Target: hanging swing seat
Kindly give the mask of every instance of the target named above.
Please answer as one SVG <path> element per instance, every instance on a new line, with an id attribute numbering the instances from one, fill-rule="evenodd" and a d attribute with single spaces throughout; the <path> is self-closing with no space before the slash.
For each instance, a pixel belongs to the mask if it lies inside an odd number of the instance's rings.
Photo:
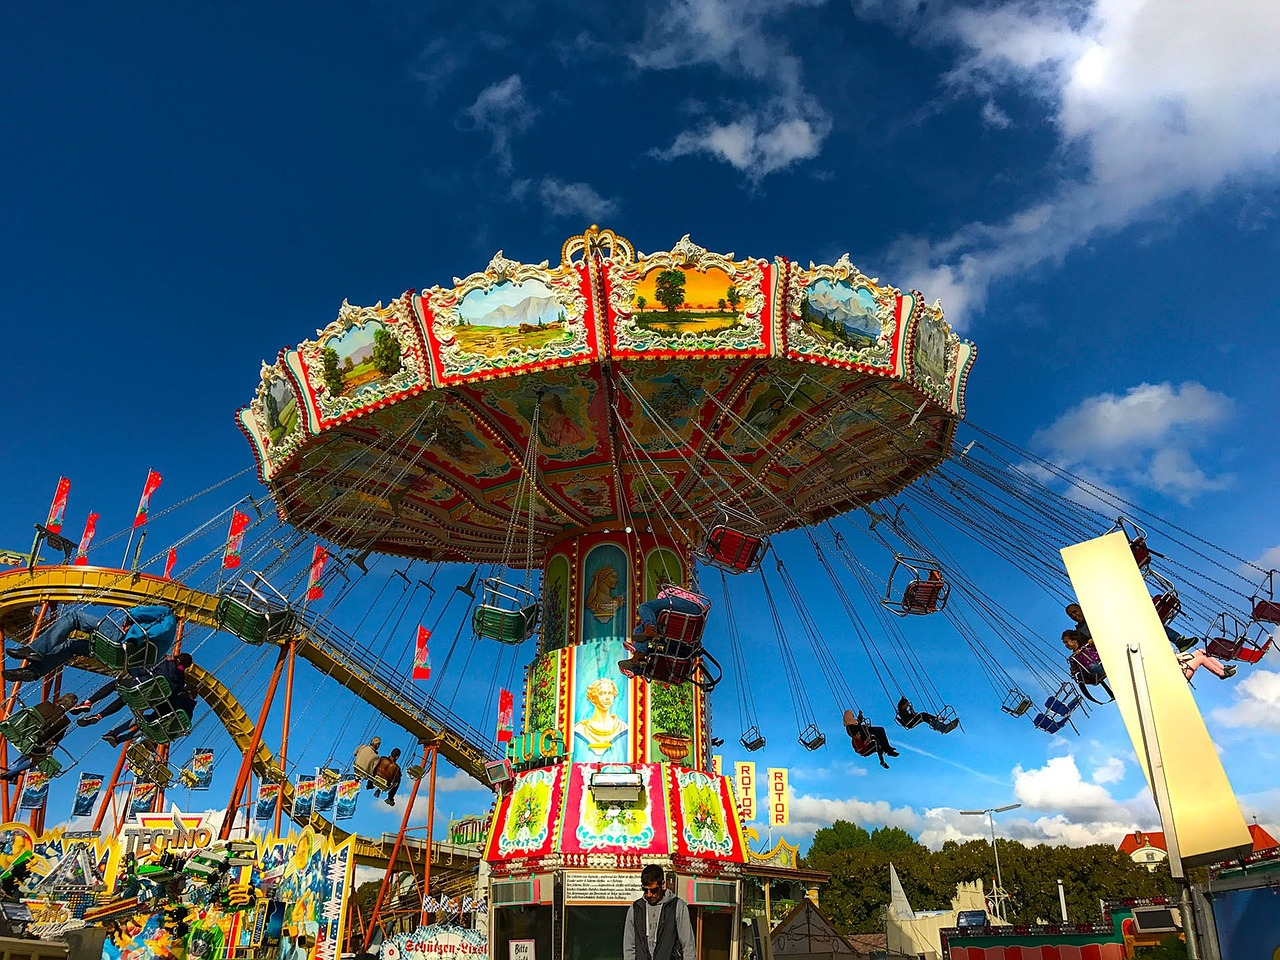
<path id="1" fill-rule="evenodd" d="M 766 743 L 766 739 L 760 731 L 757 726 L 752 726 L 743 733 L 740 739 L 741 744 L 748 752 L 754 752 L 764 747 Z"/>
<path id="2" fill-rule="evenodd" d="M 654 680 L 672 684 L 690 682 L 707 692 L 711 691 L 722 679 L 722 669 L 717 660 L 700 646 L 662 638 L 656 638 L 650 642 L 649 650 L 642 667 L 630 674 L 645 680 Z"/>
<path id="3" fill-rule="evenodd" d="M 1037 714 L 1033 721 L 1035 727 L 1051 734 L 1057 733 L 1070 722 L 1071 717 L 1084 701 L 1081 694 L 1075 690 L 1072 684 L 1068 682 L 1061 685 L 1057 691 L 1045 700 L 1043 712 Z"/>
<path id="4" fill-rule="evenodd" d="M 895 562 L 889 577 L 885 595 L 881 604 L 895 614 L 901 616 L 930 614 L 944 609 L 950 592 L 950 583 L 945 580 L 936 562 L 928 559 L 904 557 L 900 555 L 895 557 Z M 895 580 L 902 585 L 900 591 L 895 585 Z"/>
<path id="5" fill-rule="evenodd" d="M 483 582 L 483 590 L 481 602 L 474 610 L 472 623 L 475 636 L 513 645 L 522 643 L 532 637 L 536 631 L 540 612 L 540 606 L 534 594 L 526 588 L 509 584 L 497 578 L 486 578 Z"/>
<path id="6" fill-rule="evenodd" d="M 912 729 L 924 721 L 921 713 L 913 710 L 911 713 L 895 712 L 895 722 L 905 729 Z"/>
<path id="7" fill-rule="evenodd" d="M 1280 601 L 1275 598 L 1275 578 L 1278 570 L 1269 570 L 1250 600 L 1251 619 L 1257 623 L 1280 624 Z"/>
<path id="8" fill-rule="evenodd" d="M 294 618 L 288 599 L 260 574 L 254 571 L 250 578 L 244 579 L 221 595 L 215 611 L 215 617 L 218 628 L 231 633 L 243 641 L 255 646 L 270 643 L 283 643 L 292 631 Z"/>
<path id="9" fill-rule="evenodd" d="M 1155 571 L 1148 570 L 1146 574 L 1147 579 L 1160 591 L 1152 596 L 1152 602 L 1163 624 L 1170 624 L 1182 611 L 1182 606 L 1177 590 L 1172 582 Z"/>
<path id="10" fill-rule="evenodd" d="M 137 717 L 136 722 L 142 736 L 156 744 L 165 744 L 182 738 L 190 734 L 192 727 L 190 717 L 183 711 L 170 709 L 164 712 L 158 711 Z"/>
<path id="11" fill-rule="evenodd" d="M 63 769 L 59 761 L 55 758 L 51 756 L 42 760 L 34 766 L 34 769 L 51 779 L 55 778 L 61 775 Z"/>
<path id="12" fill-rule="evenodd" d="M 803 748 L 810 751 L 815 751 L 826 744 L 826 737 L 819 729 L 816 724 L 811 724 L 798 735 L 798 741 Z"/>
<path id="13" fill-rule="evenodd" d="M 1223 661 L 1238 661 L 1251 664 L 1257 663 L 1265 654 L 1272 643 L 1271 637 L 1261 644 L 1247 636 L 1241 635 L 1232 639 L 1224 636 L 1209 638 L 1206 643 L 1206 654 Z"/>
<path id="14" fill-rule="evenodd" d="M 0 722 L 0 736 L 23 755 L 30 753 L 37 745 L 45 740 L 46 719 L 32 706 L 23 709 L 12 716 Z"/>
<path id="15" fill-rule="evenodd" d="M 161 760 L 144 743 L 134 742 L 126 749 L 126 759 L 137 780 L 145 782 L 155 783 L 164 788 L 170 786 L 174 778 L 174 773 L 167 763 Z"/>
<path id="16" fill-rule="evenodd" d="M 730 573 L 750 573 L 757 570 L 769 546 L 769 541 L 752 517 L 719 503 L 719 515 L 699 546 L 694 549 L 694 554 L 699 560 Z"/>
<path id="17" fill-rule="evenodd" d="M 173 691 L 168 679 L 162 676 L 152 676 L 138 681 L 131 677 L 117 681 L 116 692 L 119 697 L 139 717 L 147 710 L 157 711 L 162 710 L 167 706 L 167 702 Z"/>
<path id="18" fill-rule="evenodd" d="M 959 725 L 958 715 L 953 706 L 944 704 L 943 708 L 936 714 L 936 722 L 930 726 L 939 733 L 947 734 L 955 730 Z"/>
<path id="19" fill-rule="evenodd" d="M 92 630 L 89 637 L 90 655 L 114 672 L 125 672 L 148 669 L 157 662 L 159 655 L 157 644 L 147 636 L 141 643 L 124 641 L 125 629 L 108 615 Z"/>
<path id="20" fill-rule="evenodd" d="M 1073 677 L 1077 682 L 1085 684 L 1095 684 L 1100 683 L 1106 679 L 1105 671 L 1102 666 L 1100 657 L 1094 644 L 1088 643 L 1075 650 L 1068 659 L 1070 670 Z"/>
<path id="21" fill-rule="evenodd" d="M 1001 709 L 1008 714 L 1014 717 L 1021 717 L 1031 709 L 1033 702 L 1026 694 L 1015 688 L 1011 688 L 1004 698 Z"/>

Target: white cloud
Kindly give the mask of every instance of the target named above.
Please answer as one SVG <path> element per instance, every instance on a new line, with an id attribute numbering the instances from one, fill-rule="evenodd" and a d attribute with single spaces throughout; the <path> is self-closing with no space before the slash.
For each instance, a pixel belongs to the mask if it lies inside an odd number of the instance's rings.
<path id="1" fill-rule="evenodd" d="M 787 830 L 810 838 L 817 829 L 829 826 L 836 820 L 844 820 L 871 830 L 881 826 L 898 827 L 915 835 L 923 826 L 923 817 L 909 807 L 892 807 L 885 801 L 867 801 L 856 799 L 830 799 L 799 794 L 792 799 L 790 815 L 791 824 Z"/>
<path id="2" fill-rule="evenodd" d="M 855 3 L 857 11 L 913 31 L 920 42 L 959 46 L 962 58 L 947 77 L 956 92 L 977 94 L 990 102 L 993 92 L 1005 88 L 1037 95 L 1050 106 L 1064 157 L 1076 167 L 1036 208 L 1040 211 L 1030 224 L 1018 213 L 998 223 L 970 223 L 942 242 L 904 241 L 892 252 L 911 283 L 935 297 L 934 289 L 953 295 L 947 306 L 953 322 L 967 308 L 980 308 L 991 284 L 1043 264 L 1054 264 L 1093 237 L 1166 214 L 1174 200 L 1185 197 L 1206 200 L 1228 185 L 1280 176 L 1280 5 L 1268 0 L 1095 0 L 1086 4 L 1048 4 L 1027 0 L 972 8 L 864 1 Z"/>
<path id="3" fill-rule="evenodd" d="M 490 136 L 492 145 L 491 149 L 503 172 L 509 172 L 512 166 L 511 143 L 514 136 L 529 129 L 536 115 L 536 111 L 528 102 L 521 77 L 516 73 L 485 88 L 464 112 L 476 129 Z"/>
<path id="4" fill-rule="evenodd" d="M 597 223 L 617 213 L 618 209 L 617 203 L 601 195 L 588 184 L 580 182 L 567 183 L 551 177 L 545 177 L 537 185 L 537 195 L 547 211 L 557 216 L 586 218 Z M 518 185 L 512 192 L 518 192 L 528 187 Z"/>
<path id="5" fill-rule="evenodd" d="M 1268 570 L 1280 568 L 1280 544 L 1268 549 L 1254 562 L 1256 566 Z"/>
<path id="6" fill-rule="evenodd" d="M 1229 727 L 1246 727 L 1273 732 L 1280 732 L 1280 672 L 1254 668 L 1234 685 L 1233 692 L 1236 701 L 1230 706 L 1216 709 L 1211 714 L 1215 721 Z"/>
<path id="7" fill-rule="evenodd" d="M 1003 110 L 992 100 L 988 99 L 983 104 L 981 111 L 981 118 L 986 126 L 997 129 L 1006 129 L 1012 126 L 1012 120 L 1007 113 Z"/>
<path id="8" fill-rule="evenodd" d="M 1105 784 L 1119 782 L 1125 776 L 1125 764 L 1119 757 L 1110 757 L 1105 762 L 1095 769 L 1091 778 L 1094 784 Z"/>
<path id="9" fill-rule="evenodd" d="M 1139 484 L 1185 503 L 1200 493 L 1228 488 L 1235 481 L 1231 474 L 1210 475 L 1193 461 L 1189 448 L 1203 443 L 1212 430 L 1230 418 L 1235 407 L 1231 399 L 1192 380 L 1181 384 L 1139 384 L 1121 395 L 1106 393 L 1088 397 L 1032 436 L 1032 445 L 1049 451 L 1050 458 L 1076 472 L 1086 474 L 1104 488 L 1117 483 Z"/>
<path id="10" fill-rule="evenodd" d="M 815 0 L 790 0 L 781 4 L 759 0 L 673 0 L 648 15 L 644 39 L 631 51 L 632 61 L 642 69 L 672 69 L 699 64 L 712 64 L 731 76 L 747 78 L 760 84 L 765 92 L 757 104 L 729 106 L 730 117 L 704 117 L 692 128 L 681 132 L 667 149 L 655 152 L 660 156 L 670 158 L 701 153 L 723 160 L 755 181 L 800 161 L 817 157 L 831 129 L 831 118 L 804 89 L 801 59 L 788 49 L 779 31 L 770 29 L 768 21 L 794 6 L 815 6 Z"/>

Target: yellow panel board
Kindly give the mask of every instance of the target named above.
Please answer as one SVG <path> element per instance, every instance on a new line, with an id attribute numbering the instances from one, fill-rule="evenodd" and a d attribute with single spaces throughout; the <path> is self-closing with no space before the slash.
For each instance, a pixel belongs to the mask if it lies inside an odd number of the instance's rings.
<path id="1" fill-rule="evenodd" d="M 1062 555 L 1127 729 L 1149 785 L 1156 790 L 1151 777 L 1129 656 L 1130 645 L 1139 649 L 1151 705 L 1150 729 L 1154 730 L 1169 796 L 1169 810 L 1163 811 L 1165 835 L 1172 833 L 1184 864 L 1188 867 L 1242 856 L 1252 849 L 1251 838 L 1237 801 L 1123 532 L 1118 532 L 1062 549 Z"/>

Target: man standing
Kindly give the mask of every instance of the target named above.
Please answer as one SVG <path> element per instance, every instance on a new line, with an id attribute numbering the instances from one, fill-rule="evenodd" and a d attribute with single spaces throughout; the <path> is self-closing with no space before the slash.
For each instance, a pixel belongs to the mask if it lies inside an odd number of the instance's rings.
<path id="1" fill-rule="evenodd" d="M 642 870 L 641 877 L 643 896 L 631 905 L 624 928 L 622 960 L 696 960 L 696 946 L 687 903 L 665 888 L 663 867 L 650 863 Z"/>

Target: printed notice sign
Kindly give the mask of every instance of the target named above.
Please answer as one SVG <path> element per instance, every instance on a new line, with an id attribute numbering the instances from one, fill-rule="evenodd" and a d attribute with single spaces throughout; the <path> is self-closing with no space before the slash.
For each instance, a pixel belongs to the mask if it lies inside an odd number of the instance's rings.
<path id="1" fill-rule="evenodd" d="M 531 939 L 522 939 L 509 941 L 509 960 L 536 960 L 535 955 L 535 940 Z"/>
<path id="2" fill-rule="evenodd" d="M 640 871 L 638 867 L 634 874 L 624 874 L 596 872 L 566 872 L 563 881 L 563 893 L 565 902 L 591 902 L 630 903 L 640 898 L 641 893 Z"/>

